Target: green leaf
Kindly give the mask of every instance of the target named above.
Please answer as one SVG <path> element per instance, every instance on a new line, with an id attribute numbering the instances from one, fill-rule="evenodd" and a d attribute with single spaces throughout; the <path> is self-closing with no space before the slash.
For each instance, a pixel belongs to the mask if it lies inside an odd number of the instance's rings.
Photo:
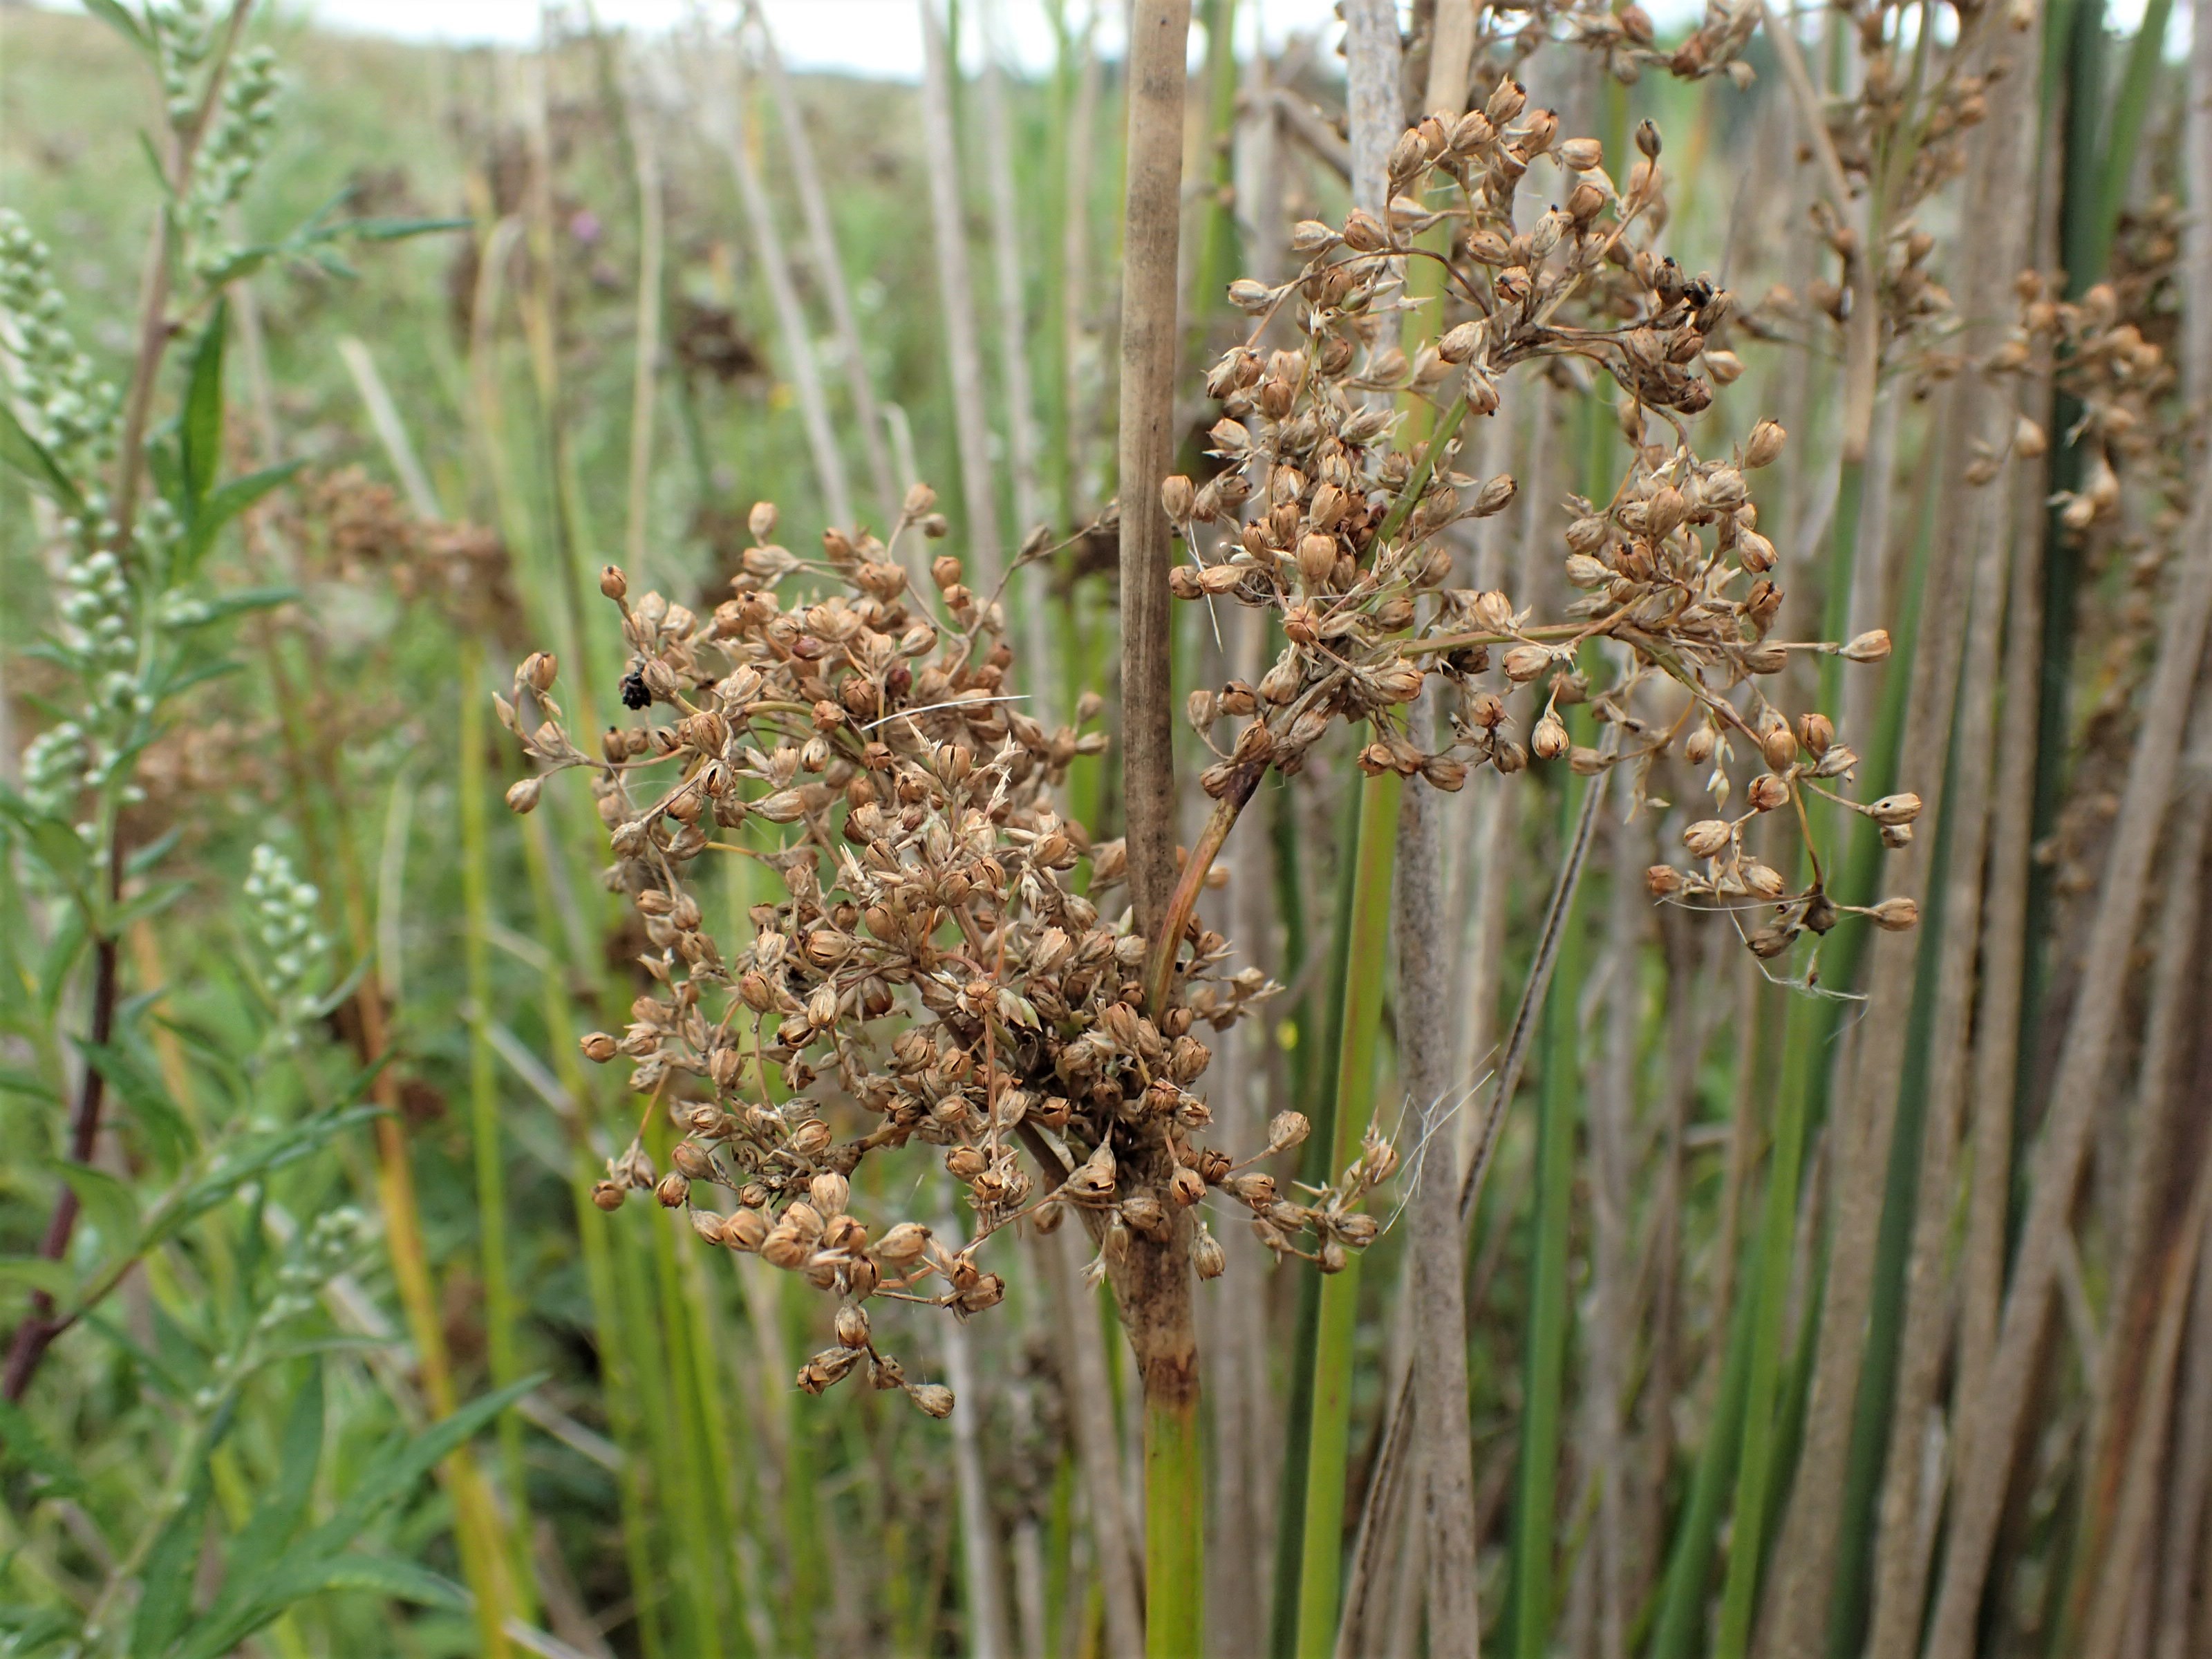
<path id="1" fill-rule="evenodd" d="M 328 1588 L 373 1588 L 415 1598 L 428 1589 L 427 1579 L 393 1573 L 378 1559 L 348 1553 L 353 1542 L 381 1512 L 405 1497 L 437 1463 L 544 1379 L 540 1373 L 472 1401 L 408 1443 L 392 1443 L 368 1463 L 369 1472 L 331 1518 L 292 1545 L 281 1557 L 256 1570 L 241 1550 L 234 1553 L 234 1577 L 208 1614 L 192 1632 L 176 1659 L 216 1659 L 294 1603 Z"/>
<path id="2" fill-rule="evenodd" d="M 191 890 L 191 884 L 181 879 L 155 884 L 133 894 L 131 898 L 106 911 L 105 931 L 110 938 L 125 933 L 132 923 L 161 914 Z"/>
<path id="3" fill-rule="evenodd" d="M 475 1604 L 465 1587 L 427 1568 L 395 1558 L 348 1552 L 330 1561 L 320 1572 L 313 1590 L 364 1590 L 398 1600 L 464 1613 Z"/>
<path id="4" fill-rule="evenodd" d="M 38 990 L 40 1012 L 50 1023 L 56 1014 L 71 974 L 87 943 L 88 936 L 82 908 L 72 906 L 58 917 L 54 933 L 40 960 Z"/>
<path id="5" fill-rule="evenodd" d="M 94 16 L 125 37 L 139 50 L 151 57 L 154 53 L 154 47 L 137 21 L 117 0 L 84 0 L 86 9 Z"/>
<path id="6" fill-rule="evenodd" d="M 197 567 L 224 526 L 292 477 L 305 462 L 297 459 L 258 471 L 215 487 L 202 501 L 185 544 L 185 569 L 187 573 Z"/>
<path id="7" fill-rule="evenodd" d="M 173 1237 L 191 1222 L 228 1200 L 242 1185 L 313 1153 L 349 1128 L 374 1120 L 376 1108 L 337 1108 L 263 1134 L 246 1137 L 222 1149 L 208 1170 L 154 1215 L 139 1245 L 149 1249 Z"/>
<path id="8" fill-rule="evenodd" d="M 238 616 L 275 608 L 300 599 L 300 589 L 287 586 L 272 586 L 232 591 L 210 602 L 206 622 L 210 624 Z"/>
<path id="9" fill-rule="evenodd" d="M 363 240 L 381 242 L 403 240 L 425 234 L 473 229 L 474 222 L 467 218 L 390 218 L 361 219 L 341 222 L 330 228 L 328 234 L 332 237 L 349 234 Z"/>
<path id="10" fill-rule="evenodd" d="M 228 321 L 228 300 L 219 298 L 192 354 L 179 433 L 181 480 L 196 532 L 201 507 L 212 492 L 222 463 L 224 405 L 222 376 Z"/>
<path id="11" fill-rule="evenodd" d="M 308 1364 L 306 1378 L 294 1398 L 280 1443 L 278 1472 L 276 1481 L 228 1548 L 229 1561 L 240 1565 L 274 1559 L 295 1535 L 307 1512 L 322 1452 L 325 1420 L 325 1394 L 322 1366 L 318 1360 Z"/>
<path id="12" fill-rule="evenodd" d="M 90 1165 L 59 1159 L 50 1160 L 52 1170 L 76 1193 L 87 1218 L 99 1229 L 104 1243 L 112 1246 L 127 1246 L 138 1237 L 137 1200 L 131 1188 L 119 1179 Z"/>
<path id="13" fill-rule="evenodd" d="M 41 1102 L 52 1109 L 60 1106 L 60 1097 L 53 1087 L 35 1073 L 20 1067 L 0 1066 L 0 1092 L 19 1095 Z"/>
<path id="14" fill-rule="evenodd" d="M 41 1291 L 58 1303 L 66 1301 L 75 1292 L 76 1272 L 68 1262 L 36 1256 L 0 1255 L 0 1287 L 11 1291 Z"/>
<path id="15" fill-rule="evenodd" d="M 82 517 L 86 510 L 81 494 L 48 451 L 24 428 L 5 401 L 0 401 L 0 459 L 23 477 L 33 487 L 48 495 L 70 514 Z"/>
<path id="16" fill-rule="evenodd" d="M 156 1659 L 171 1647 L 191 1618 L 193 1575 L 200 1554 L 209 1488 L 203 1473 L 183 1505 L 163 1528 L 147 1558 L 142 1577 L 140 1596 L 131 1632 L 131 1659 Z"/>
<path id="17" fill-rule="evenodd" d="M 57 1648 L 77 1637 L 81 1627 L 71 1613 L 57 1608 L 0 1605 L 0 1632 L 5 1632 L 5 1640 L 0 1640 L 0 1652 L 14 1659 L 24 1659 Z"/>
<path id="18" fill-rule="evenodd" d="M 369 1473 L 331 1517 L 310 1534 L 309 1542 L 325 1553 L 347 1547 L 380 1511 L 407 1494 L 435 1465 L 544 1381 L 544 1373 L 536 1373 L 495 1392 L 478 1397 L 390 1454 L 374 1460 Z"/>
<path id="19" fill-rule="evenodd" d="M 153 1144 L 152 1149 L 165 1170 L 173 1170 L 196 1149 L 198 1139 L 154 1067 L 137 1054 L 114 1044 L 100 1045 L 81 1040 L 77 1045 L 89 1063 L 100 1073 L 130 1115 Z"/>
<path id="20" fill-rule="evenodd" d="M 69 1496 L 83 1490 L 77 1460 L 58 1452 L 49 1445 L 28 1416 L 11 1402 L 0 1397 L 0 1472 L 19 1470 L 36 1477 L 45 1484 L 45 1496 Z"/>

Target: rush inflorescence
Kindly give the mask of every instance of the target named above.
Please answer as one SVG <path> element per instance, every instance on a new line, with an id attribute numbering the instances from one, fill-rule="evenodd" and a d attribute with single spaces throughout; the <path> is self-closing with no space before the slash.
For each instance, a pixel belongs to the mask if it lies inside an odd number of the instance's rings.
<path id="1" fill-rule="evenodd" d="M 1086 858 L 1101 888 L 1118 875 L 1120 844 L 1097 844 L 1053 805 L 1052 786 L 1104 738 L 1070 725 L 1051 732 L 1018 710 L 1001 605 L 964 585 L 959 559 L 937 557 L 933 604 L 910 590 L 906 569 L 878 540 L 830 531 L 811 561 L 773 543 L 777 512 L 760 505 L 732 596 L 705 618 L 606 569 L 600 588 L 621 611 L 629 659 L 618 691 L 643 719 L 584 751 L 564 726 L 550 655 L 530 656 L 499 713 L 540 769 L 509 790 L 510 806 L 532 811 L 548 772 L 587 769 L 615 857 L 605 879 L 642 917 L 652 989 L 635 1000 L 628 1029 L 583 1038 L 590 1059 L 629 1065 L 629 1086 L 683 1132 L 663 1172 L 635 1139 L 593 1193 L 602 1209 L 647 1188 L 712 1244 L 756 1254 L 836 1299 L 836 1344 L 808 1358 L 798 1382 L 816 1393 L 859 1370 L 939 1417 L 952 1407 L 949 1390 L 913 1382 L 874 1334 L 866 1304 L 887 1297 L 975 1315 L 1006 1294 L 981 1247 L 1018 1219 L 1048 1232 L 1073 1212 L 1098 1241 L 1100 1270 L 1119 1281 L 1146 1251 L 1182 1236 L 1203 1277 L 1219 1273 L 1224 1255 L 1199 1217 L 1211 1202 L 1242 1206 L 1270 1249 L 1334 1270 L 1377 1231 L 1357 1202 L 1396 1165 L 1389 1144 L 1372 1137 L 1336 1183 L 1292 1199 L 1255 1163 L 1304 1139 L 1307 1121 L 1283 1112 L 1257 1154 L 1241 1157 L 1207 1143 L 1211 1114 L 1196 1088 L 1212 1055 L 1199 1031 L 1225 1030 L 1274 988 L 1256 969 L 1229 969 L 1226 940 L 1200 933 L 1182 1000 L 1165 1007 L 1142 998 L 1146 939 L 1103 914 L 1076 877 Z M 917 1219 L 866 1219 L 854 1183 L 866 1158 L 915 1143 L 927 1146 L 969 1198 L 974 1229 L 963 1238 Z M 777 895 L 751 906 L 745 938 L 725 945 L 695 892 L 709 855 L 743 857 L 772 872 Z M 930 519 L 933 497 L 917 489 L 891 541 Z"/>

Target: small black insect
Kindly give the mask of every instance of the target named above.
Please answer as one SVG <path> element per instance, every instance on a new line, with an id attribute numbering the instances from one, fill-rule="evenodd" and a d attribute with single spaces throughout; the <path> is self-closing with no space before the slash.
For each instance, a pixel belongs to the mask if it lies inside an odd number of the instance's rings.
<path id="1" fill-rule="evenodd" d="M 621 699 L 625 708 L 634 710 L 641 710 L 648 707 L 653 700 L 653 694 L 645 684 L 641 669 L 634 668 L 621 680 L 619 688 Z"/>

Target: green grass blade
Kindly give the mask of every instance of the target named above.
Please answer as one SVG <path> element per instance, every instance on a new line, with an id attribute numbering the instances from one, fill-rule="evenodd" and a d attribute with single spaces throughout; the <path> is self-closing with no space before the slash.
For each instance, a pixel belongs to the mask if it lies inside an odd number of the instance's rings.
<path id="1" fill-rule="evenodd" d="M 1340 1599 L 1352 1362 L 1359 1276 L 1355 1255 L 1342 1271 L 1321 1282 L 1312 1367 L 1311 1415 L 1304 1498 L 1295 1652 L 1298 1659 L 1328 1659 L 1334 1650 Z M 1396 821 L 1403 781 L 1387 772 L 1361 785 L 1346 960 L 1346 967 L 1328 1170 L 1332 1176 L 1352 1161 L 1374 1112 L 1377 1047 L 1386 965 Z"/>
<path id="2" fill-rule="evenodd" d="M 1557 1488 L 1568 1332 L 1574 1309 L 1568 1255 L 1573 1204 L 1576 1123 L 1580 1096 L 1578 1009 L 1587 960 L 1577 890 L 1563 920 L 1557 961 L 1545 1006 L 1545 1058 L 1539 1115 L 1524 1386 L 1510 1549 L 1510 1651 L 1523 1659 L 1545 1654 L 1555 1607 Z M 1562 793 L 1562 840 L 1571 838 L 1587 782 L 1577 781 Z"/>

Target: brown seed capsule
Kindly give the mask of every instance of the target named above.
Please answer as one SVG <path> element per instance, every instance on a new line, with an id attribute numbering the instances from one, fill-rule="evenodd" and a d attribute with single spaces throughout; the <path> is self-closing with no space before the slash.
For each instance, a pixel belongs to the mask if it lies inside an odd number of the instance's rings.
<path id="1" fill-rule="evenodd" d="M 1223 1248 L 1208 1230 L 1201 1227 L 1192 1246 L 1193 1265 L 1200 1278 L 1209 1279 L 1219 1277 L 1225 1271 L 1226 1259 Z"/>
<path id="2" fill-rule="evenodd" d="M 832 1171 L 816 1175 L 809 1183 L 809 1201 L 820 1214 L 833 1217 L 842 1213 L 848 1208 L 850 1199 L 850 1184 L 844 1176 Z"/>
<path id="3" fill-rule="evenodd" d="M 1880 798 L 1864 810 L 1879 825 L 1890 826 L 1910 824 L 1919 816 L 1923 809 L 1922 799 L 1912 793 L 1901 793 Z"/>
<path id="4" fill-rule="evenodd" d="M 1653 897 L 1662 899 L 1666 898 L 1680 890 L 1683 884 L 1682 874 L 1669 865 L 1654 865 L 1646 869 L 1646 887 Z"/>
<path id="5" fill-rule="evenodd" d="M 1785 718 L 1778 714 L 1770 717 L 1760 734 L 1761 750 L 1769 768 L 1777 772 L 1784 771 L 1796 759 L 1797 746 L 1796 738 Z"/>
<path id="6" fill-rule="evenodd" d="M 1501 661 L 1501 665 L 1509 678 L 1518 684 L 1526 684 L 1543 673 L 1552 660 L 1550 650 L 1540 646 L 1528 645 L 1515 647 L 1505 653 Z"/>
<path id="7" fill-rule="evenodd" d="M 896 1265 L 910 1261 L 920 1256 L 929 1243 L 931 1235 L 928 1228 L 918 1223 L 904 1222 L 893 1226 L 876 1246 L 875 1254 L 882 1261 Z"/>
<path id="8" fill-rule="evenodd" d="M 848 1302 L 840 1305 L 835 1317 L 835 1332 L 840 1344 L 847 1349 L 861 1349 L 867 1346 L 870 1334 L 870 1323 L 866 1311 L 857 1304 Z"/>
<path id="9" fill-rule="evenodd" d="M 600 1181 L 592 1187 L 592 1198 L 593 1204 L 603 1212 L 611 1212 L 621 1207 L 626 1194 L 626 1188 L 611 1181 Z"/>
<path id="10" fill-rule="evenodd" d="M 1826 756 L 1833 744 L 1834 737 L 1832 724 L 1827 716 L 1816 711 L 1809 711 L 1799 717 L 1797 726 L 1798 738 L 1804 748 L 1817 759 Z"/>
<path id="11" fill-rule="evenodd" d="M 1188 1166 L 1179 1166 L 1171 1178 L 1170 1190 L 1172 1200 L 1179 1206 L 1187 1207 L 1198 1202 L 1205 1195 L 1206 1183 L 1197 1170 Z"/>
<path id="12" fill-rule="evenodd" d="M 1869 908 L 1867 913 L 1877 926 L 1887 931 L 1907 931 L 1917 926 L 1919 913 L 1917 904 L 1909 897 L 1895 896 L 1882 901 Z"/>
<path id="13" fill-rule="evenodd" d="M 1567 140 L 1558 147 L 1558 160 L 1573 172 L 1587 172 L 1601 166 L 1603 159 L 1603 146 L 1598 139 L 1589 137 L 1578 137 Z"/>
<path id="14" fill-rule="evenodd" d="M 1492 756 L 1492 764 L 1499 773 L 1510 775 L 1524 769 L 1528 763 L 1528 754 L 1520 744 L 1509 740 L 1495 742 Z"/>
<path id="15" fill-rule="evenodd" d="M 1685 760 L 1692 766 L 1703 766 L 1711 757 L 1717 745 L 1718 735 L 1716 727 L 1711 724 L 1701 724 L 1694 728 L 1685 740 L 1683 750 Z"/>
<path id="16" fill-rule="evenodd" d="M 1695 857 L 1710 858 L 1717 856 L 1729 846 L 1732 838 L 1730 826 L 1725 822 L 1716 818 L 1693 822 L 1682 833 L 1686 849 Z"/>
<path id="17" fill-rule="evenodd" d="M 1746 443 L 1743 453 L 1743 465 L 1751 468 L 1761 468 L 1771 464 L 1782 453 L 1786 442 L 1786 431 L 1779 422 L 1771 419 L 1762 419 L 1755 424 Z"/>
<path id="18" fill-rule="evenodd" d="M 932 1418 L 940 1419 L 949 1417 L 955 1407 L 954 1395 L 950 1389 L 939 1384 L 915 1384 L 906 1387 L 906 1393 L 915 1406 Z"/>
<path id="19" fill-rule="evenodd" d="M 1790 797 L 1789 786 L 1783 779 L 1771 773 L 1765 773 L 1753 779 L 1747 790 L 1746 800 L 1754 810 L 1764 812 L 1772 811 L 1786 803 Z"/>
<path id="20" fill-rule="evenodd" d="M 1859 663 L 1869 663 L 1884 660 L 1891 653 L 1891 641 L 1886 629 L 1873 629 L 1857 635 L 1841 648 L 1840 654 L 1849 660 Z"/>
<path id="21" fill-rule="evenodd" d="M 1741 870 L 1741 877 L 1745 888 L 1754 896 L 1767 899 L 1779 898 L 1786 890 L 1786 884 L 1780 872 L 1771 866 L 1755 860 L 1745 863 Z"/>
<path id="22" fill-rule="evenodd" d="M 1271 1152 L 1291 1149 L 1302 1144 L 1310 1133 L 1310 1121 L 1304 1114 L 1295 1111 L 1285 1111 L 1275 1115 L 1269 1123 L 1268 1149 Z"/>
<path id="23" fill-rule="evenodd" d="M 1176 473 L 1164 479 L 1161 488 L 1161 501 L 1167 516 L 1177 523 L 1182 523 L 1191 517 L 1196 493 L 1191 478 Z"/>
<path id="24" fill-rule="evenodd" d="M 588 1059 L 599 1063 L 605 1063 L 615 1058 L 619 1050 L 617 1040 L 609 1034 L 603 1032 L 593 1032 L 583 1036 L 580 1044 L 582 1051 Z"/>
<path id="25" fill-rule="evenodd" d="M 1554 713 L 1547 710 L 1537 723 L 1531 735 L 1530 748 L 1538 757 L 1548 760 L 1556 758 L 1565 752 L 1569 746 L 1569 738 L 1565 726 Z"/>
<path id="26" fill-rule="evenodd" d="M 623 600 L 628 591 L 627 578 L 620 568 L 612 564 L 603 567 L 599 580 L 600 591 L 605 597 L 617 601 Z"/>
<path id="27" fill-rule="evenodd" d="M 692 1180 L 712 1181 L 714 1177 L 714 1170 L 709 1155 L 695 1143 L 686 1140 L 677 1143 L 671 1152 L 671 1161 L 684 1177 Z"/>

